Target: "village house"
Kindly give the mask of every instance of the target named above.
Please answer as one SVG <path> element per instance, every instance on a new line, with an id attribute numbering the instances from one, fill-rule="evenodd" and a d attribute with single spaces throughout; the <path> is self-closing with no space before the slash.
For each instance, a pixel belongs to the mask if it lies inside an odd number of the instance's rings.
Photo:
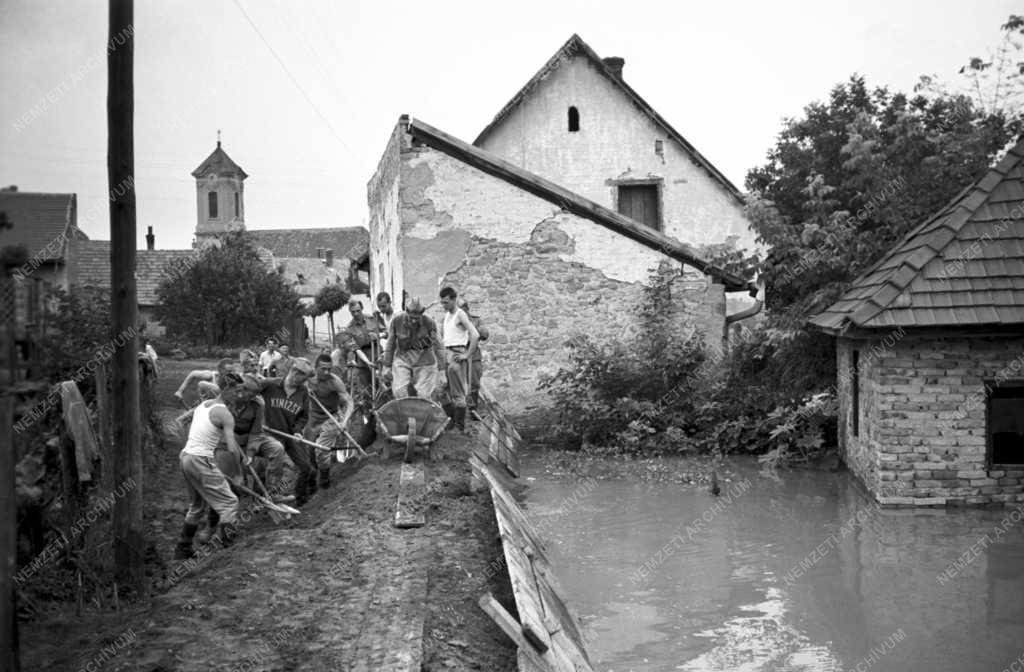
<path id="1" fill-rule="evenodd" d="M 754 286 L 706 261 L 691 242 L 749 247 L 753 241 L 737 189 L 622 81 L 621 61 L 604 62 L 577 36 L 573 36 L 470 145 L 419 120 L 401 116 L 369 185 L 371 287 L 399 298 L 416 296 L 430 305 L 443 285 L 454 285 L 489 327 L 493 337 L 484 347 L 489 386 L 512 411 L 544 402 L 544 394 L 536 390 L 539 377 L 566 363 L 565 340 L 583 333 L 599 339 L 624 336 L 636 329 L 636 313 L 650 269 L 667 260 L 685 268 L 674 288 L 681 328 L 700 329 L 711 349 L 722 350 L 728 323 L 750 314 Z M 727 317 L 726 293 L 741 299 Z"/>
<path id="2" fill-rule="evenodd" d="M 204 247 L 216 244 L 218 237 L 234 231 L 246 231 L 245 216 L 244 182 L 248 175 L 225 151 L 218 140 L 216 148 L 191 174 L 196 179 L 196 227 L 193 249 L 156 249 L 153 228 L 148 228 L 146 249 L 137 251 L 136 278 L 140 317 L 146 324 L 148 335 L 161 336 L 165 331 L 154 315 L 159 300 L 155 290 L 167 275 L 168 263 L 193 258 Z M 367 292 L 368 231 L 361 227 L 321 227 L 248 230 L 264 262 L 271 269 L 281 274 L 297 293 L 304 305 L 312 305 L 316 293 L 326 284 L 341 283 Z M 73 246 L 70 285 L 110 289 L 109 255 L 111 242 L 82 239 Z M 306 316 L 305 320 L 306 332 L 320 343 L 328 343 L 327 322 Z M 299 325 L 293 325 L 292 345 L 300 344 L 301 337 Z M 347 324 L 348 312 L 343 310 L 337 314 L 336 323 Z M 367 303 L 368 297 L 364 294 L 356 296 Z M 266 335 L 254 335 L 255 340 Z"/>
<path id="3" fill-rule="evenodd" d="M 1024 501 L 1024 138 L 994 168 L 915 229 L 859 279 L 836 303 L 810 321 L 811 326 L 837 336 L 839 446 L 849 467 L 881 504 L 929 506 L 997 505 Z"/>

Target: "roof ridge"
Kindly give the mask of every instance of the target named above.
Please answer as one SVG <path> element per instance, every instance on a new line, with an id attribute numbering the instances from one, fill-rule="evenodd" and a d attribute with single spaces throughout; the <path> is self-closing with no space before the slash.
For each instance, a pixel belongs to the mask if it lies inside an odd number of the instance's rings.
<path id="1" fill-rule="evenodd" d="M 595 68 L 615 86 L 622 90 L 627 97 L 658 126 L 662 127 L 669 137 L 677 142 L 696 164 L 702 168 L 731 196 L 744 205 L 745 200 L 741 191 L 626 82 L 622 78 L 615 75 L 593 48 L 582 39 L 577 33 L 573 34 L 502 108 L 471 144 L 478 147 L 490 134 L 560 62 L 563 56 L 569 56 L 574 48 L 583 53 Z"/>

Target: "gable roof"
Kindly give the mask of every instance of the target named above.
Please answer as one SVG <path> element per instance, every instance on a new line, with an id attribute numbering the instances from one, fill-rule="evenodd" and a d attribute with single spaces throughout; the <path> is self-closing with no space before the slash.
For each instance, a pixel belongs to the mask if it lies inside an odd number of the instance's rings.
<path id="1" fill-rule="evenodd" d="M 418 120 L 408 122 L 408 131 L 414 139 L 495 177 L 511 184 L 577 215 L 592 221 L 651 249 L 696 268 L 722 282 L 728 291 L 749 291 L 753 297 L 758 292 L 754 284 L 714 266 L 699 256 L 692 247 L 596 203 L 479 148 L 462 141 Z"/>
<path id="2" fill-rule="evenodd" d="M 257 229 L 246 230 L 253 238 L 256 245 L 267 248 L 275 257 L 306 258 L 318 259 L 317 248 L 332 249 L 335 258 L 357 259 L 369 249 L 369 231 L 361 227 L 330 227 L 332 228 Z"/>
<path id="3" fill-rule="evenodd" d="M 0 231 L 0 246 L 21 245 L 27 248 L 29 257 L 41 261 L 62 261 L 66 257 L 68 239 L 83 240 L 89 238 L 76 227 L 76 194 L 40 193 L 0 190 L 0 212 L 6 213 L 8 221 L 12 224 L 12 228 Z"/>
<path id="4" fill-rule="evenodd" d="M 915 228 L 875 265 L 859 277 L 837 302 L 808 322 L 812 326 L 834 334 L 851 327 L 870 329 L 892 327 L 997 327 L 1024 324 L 1024 139 L 1023 135 L 1006 156 L 981 179 L 963 191 L 940 211 Z"/>
<path id="5" fill-rule="evenodd" d="M 236 175 L 245 180 L 248 176 L 227 154 L 221 147 L 220 141 L 218 141 L 216 149 L 190 174 L 194 177 L 199 178 L 211 173 L 218 175 Z"/>
<path id="6" fill-rule="evenodd" d="M 627 96 L 641 112 L 645 114 L 671 138 L 676 141 L 695 164 L 702 168 L 732 196 L 741 204 L 745 202 L 741 191 L 688 141 L 659 114 L 633 89 L 611 70 L 592 48 L 575 32 L 569 39 L 545 64 L 512 98 L 498 113 L 495 117 L 478 135 L 472 144 L 479 147 L 486 139 L 526 98 L 531 92 L 565 61 L 579 54 L 587 59 L 594 68 Z"/>
<path id="7" fill-rule="evenodd" d="M 197 250 L 136 250 L 136 271 L 137 303 L 142 306 L 153 306 L 159 303 L 155 289 L 167 275 L 166 270 L 168 263 L 178 259 L 188 259 L 196 256 Z M 90 241 L 77 242 L 74 251 L 74 278 L 71 284 L 75 286 L 110 289 L 110 241 Z"/>

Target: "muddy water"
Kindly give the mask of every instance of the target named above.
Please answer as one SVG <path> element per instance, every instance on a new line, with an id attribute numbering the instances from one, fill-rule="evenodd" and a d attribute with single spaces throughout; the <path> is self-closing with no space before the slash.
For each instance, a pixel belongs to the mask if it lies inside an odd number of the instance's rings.
<path id="1" fill-rule="evenodd" d="M 537 462 L 527 463 L 526 507 L 548 541 L 549 555 L 584 625 L 594 669 L 603 671 L 708 670 L 751 671 L 856 670 L 860 672 L 998 672 L 1024 664 L 1024 510 L 878 510 L 846 473 L 782 472 L 778 481 L 759 476 L 754 463 L 733 463 L 717 499 L 705 487 L 643 482 L 633 476 L 605 480 L 551 475 Z"/>

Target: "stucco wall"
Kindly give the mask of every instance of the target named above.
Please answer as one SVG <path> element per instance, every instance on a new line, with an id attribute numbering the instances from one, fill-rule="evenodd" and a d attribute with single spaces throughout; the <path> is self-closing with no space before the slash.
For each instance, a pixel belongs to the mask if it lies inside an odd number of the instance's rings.
<path id="1" fill-rule="evenodd" d="M 586 334 L 602 339 L 623 334 L 636 328 L 636 308 L 641 300 L 641 282 L 647 279 L 648 270 L 667 257 L 590 221 L 565 212 L 554 205 L 426 146 L 402 151 L 398 205 L 400 235 L 397 246 L 402 260 L 401 285 L 413 296 L 419 296 L 426 304 L 437 301 L 439 288 L 450 283 L 471 302 L 473 312 L 480 315 L 494 334 L 484 347 L 486 376 L 500 400 L 513 412 L 548 403 L 546 395 L 535 388 L 540 375 L 553 372 L 568 361 L 564 342 L 573 335 Z M 722 286 L 710 283 L 704 275 L 692 269 L 677 285 L 681 329 L 705 327 L 712 343 L 720 344 L 724 306 Z M 371 240 L 384 242 L 384 218 L 371 216 Z M 427 313 L 439 319 L 442 311 L 435 305 Z M 383 190 L 371 190 L 371 198 Z"/>
<path id="2" fill-rule="evenodd" d="M 739 202 L 690 158 L 688 154 L 585 58 L 579 55 L 561 63 L 483 142 L 481 147 L 609 208 L 616 209 L 616 180 L 659 179 L 662 183 L 663 220 L 666 233 L 692 245 L 727 242 L 733 236 L 739 249 L 755 250 L 755 241 Z M 568 133 L 567 110 L 574 105 L 580 112 L 580 131 Z M 656 141 L 662 142 L 662 155 L 656 154 Z"/>
<path id="3" fill-rule="evenodd" d="M 244 184 L 242 180 L 234 177 L 218 176 L 207 176 L 197 179 L 197 220 L 196 235 L 217 234 L 244 228 Z M 215 220 L 208 217 L 208 195 L 209 191 L 218 191 L 218 216 Z M 239 217 L 235 218 L 234 207 L 234 195 L 237 191 L 239 195 Z"/>
<path id="4" fill-rule="evenodd" d="M 397 309 L 401 307 L 401 298 L 404 287 L 401 254 L 398 239 L 400 230 L 399 207 L 399 179 L 401 168 L 401 154 L 407 142 L 406 132 L 407 118 L 403 116 L 395 128 L 375 172 L 367 186 L 369 212 L 370 250 L 370 284 L 372 297 L 383 291 L 389 292 Z"/>
<path id="5" fill-rule="evenodd" d="M 987 469 L 986 458 L 986 403 L 984 385 L 986 380 L 1023 377 L 1022 341 L 1020 337 L 923 337 L 894 333 L 870 342 L 841 338 L 838 344 L 840 423 L 840 436 L 849 466 L 881 503 L 893 505 L 979 505 L 1024 502 L 1024 471 Z M 861 376 L 861 437 L 850 436 L 851 393 L 848 375 L 853 348 L 860 348 Z"/>

